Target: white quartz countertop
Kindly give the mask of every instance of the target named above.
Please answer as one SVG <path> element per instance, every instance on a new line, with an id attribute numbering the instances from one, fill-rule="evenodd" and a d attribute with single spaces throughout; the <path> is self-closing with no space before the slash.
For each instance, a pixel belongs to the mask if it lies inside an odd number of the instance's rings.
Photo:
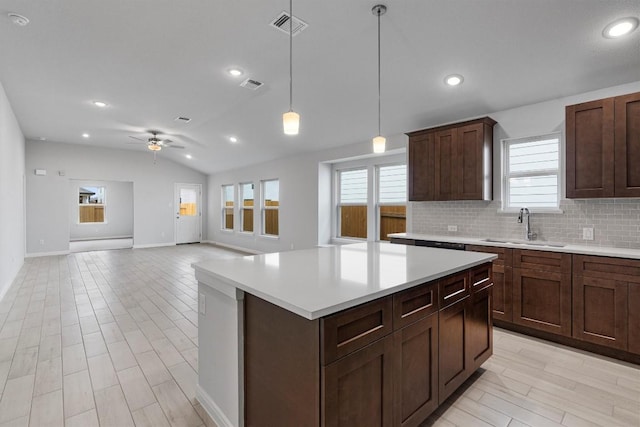
<path id="1" fill-rule="evenodd" d="M 499 247 L 515 248 L 520 249 L 539 250 L 587 255 L 592 255 L 633 259 L 640 259 L 640 250 L 636 249 L 631 249 L 610 247 L 579 245 L 568 244 L 560 247 L 547 245 L 545 243 L 557 244 L 553 242 L 534 241 L 530 243 L 517 239 L 501 238 L 495 238 L 488 242 L 486 238 L 472 237 L 464 237 L 420 234 L 414 233 L 395 233 L 388 235 L 389 237 L 455 243 Z M 497 240 L 504 240 L 505 242 L 495 241 Z"/>
<path id="2" fill-rule="evenodd" d="M 429 248 L 374 242 L 362 243 L 242 257 L 233 259 L 204 261 L 193 265 L 199 282 L 214 287 L 231 286 L 256 296 L 306 318 L 312 320 L 430 281 L 446 276 L 495 259 L 497 255 L 460 251 Z M 216 285 L 219 281 L 225 285 Z"/>

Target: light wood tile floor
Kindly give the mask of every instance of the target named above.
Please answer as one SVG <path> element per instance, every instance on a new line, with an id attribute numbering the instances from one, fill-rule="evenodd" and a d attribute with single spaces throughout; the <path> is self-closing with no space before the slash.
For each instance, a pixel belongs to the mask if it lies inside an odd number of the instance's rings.
<path id="1" fill-rule="evenodd" d="M 204 259 L 236 257 L 238 253 L 203 244 L 148 249 L 102 251 L 28 259 L 0 306 L 0 427 L 10 426 L 214 426 L 194 397 L 197 374 L 197 286 L 190 264 Z M 533 426 L 629 426 L 640 427 L 640 367 L 496 329 L 494 356 L 422 426 Z"/>

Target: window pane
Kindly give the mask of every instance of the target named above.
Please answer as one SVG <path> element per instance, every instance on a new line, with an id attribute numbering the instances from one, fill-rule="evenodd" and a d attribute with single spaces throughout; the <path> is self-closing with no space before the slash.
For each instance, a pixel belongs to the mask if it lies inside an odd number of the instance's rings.
<path id="1" fill-rule="evenodd" d="M 339 207 L 340 215 L 340 237 L 367 238 L 367 205 L 357 205 L 353 206 L 343 205 Z"/>
<path id="2" fill-rule="evenodd" d="M 558 169 L 559 149 L 559 142 L 558 138 L 518 143 L 511 143 L 509 147 L 509 172 L 514 172 L 537 171 L 554 169 Z"/>
<path id="3" fill-rule="evenodd" d="M 268 235 L 279 236 L 279 180 L 271 180 L 269 181 L 263 181 L 262 187 L 263 191 L 263 210 L 262 208 L 263 216 L 263 234 Z"/>
<path id="4" fill-rule="evenodd" d="M 88 186 L 79 188 L 79 223 L 104 223 L 105 220 L 104 208 L 106 187 L 98 187 Z"/>
<path id="5" fill-rule="evenodd" d="M 241 223 L 242 225 L 242 231 L 247 232 L 253 232 L 253 217 L 254 195 L 254 183 L 246 183 L 241 185 L 242 203 L 242 211 L 241 209 L 242 217 Z"/>
<path id="6" fill-rule="evenodd" d="M 223 229 L 233 230 L 234 202 L 234 189 L 233 185 L 226 185 L 222 187 L 223 209 Z"/>
<path id="7" fill-rule="evenodd" d="M 180 188 L 180 216 L 197 216 L 197 190 L 190 188 Z"/>
<path id="8" fill-rule="evenodd" d="M 558 203 L 557 188 L 558 188 L 557 175 L 547 175 L 547 176 L 512 178 L 509 179 L 509 198 L 511 207 L 557 207 Z"/>
<path id="9" fill-rule="evenodd" d="M 406 165 L 396 165 L 392 166 L 383 166 L 379 168 L 379 203 L 406 203 L 407 197 L 407 176 Z"/>
<path id="10" fill-rule="evenodd" d="M 380 240 L 391 240 L 387 236 L 388 234 L 406 232 L 406 205 L 394 206 L 390 205 L 379 206 L 380 223 Z"/>
<path id="11" fill-rule="evenodd" d="M 367 204 L 367 169 L 359 169 L 357 170 L 341 171 L 339 177 L 340 185 L 339 204 Z"/>

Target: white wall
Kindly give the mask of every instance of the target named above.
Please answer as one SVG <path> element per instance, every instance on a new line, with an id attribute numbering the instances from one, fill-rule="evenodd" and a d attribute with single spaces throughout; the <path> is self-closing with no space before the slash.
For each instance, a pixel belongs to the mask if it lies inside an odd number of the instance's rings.
<path id="1" fill-rule="evenodd" d="M 175 217 L 174 183 L 202 184 L 206 195 L 206 175 L 159 156 L 155 165 L 151 153 L 84 146 L 79 145 L 28 140 L 26 144 L 26 204 L 27 254 L 39 254 L 67 252 L 69 248 L 69 180 L 133 181 L 134 215 L 134 247 L 174 244 Z M 47 169 L 47 176 L 35 176 L 34 169 Z M 206 229 L 207 211 L 203 209 L 203 229 Z M 202 205 L 207 206 L 205 196 Z"/>
<path id="2" fill-rule="evenodd" d="M 0 298 L 4 295 L 10 285 L 23 264 L 25 252 L 24 187 L 25 161 L 25 139 L 13 111 L 3 87 L 0 82 L 0 233 Z"/>
<path id="3" fill-rule="evenodd" d="M 133 236 L 133 182 L 105 181 L 69 180 L 69 210 L 70 240 L 80 240 L 114 238 L 129 238 Z M 105 223 L 79 223 L 79 187 L 105 187 Z"/>
<path id="4" fill-rule="evenodd" d="M 368 155 L 372 152 L 371 142 L 367 141 L 342 147 L 302 154 L 293 157 L 283 158 L 243 168 L 211 175 L 209 179 L 209 216 L 208 239 L 215 242 L 260 252 L 272 252 L 308 248 L 329 242 L 331 202 L 330 197 L 330 167 L 323 162 Z M 240 233 L 237 208 L 235 214 L 233 232 L 221 230 L 221 186 L 227 184 L 236 184 L 241 183 L 252 182 L 256 184 L 255 200 L 260 201 L 260 181 L 275 178 L 280 180 L 279 238 L 261 237 L 258 233 L 252 234 Z M 395 135 L 387 139 L 387 151 L 404 149 L 406 145 L 406 135 Z M 254 230 L 259 230 L 259 216 L 256 211 Z M 302 136 L 296 144 L 305 144 Z"/>

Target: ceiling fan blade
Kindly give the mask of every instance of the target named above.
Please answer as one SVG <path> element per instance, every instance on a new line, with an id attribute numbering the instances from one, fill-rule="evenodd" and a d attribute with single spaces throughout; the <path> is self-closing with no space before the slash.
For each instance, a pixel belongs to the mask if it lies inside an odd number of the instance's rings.
<path id="1" fill-rule="evenodd" d="M 147 139 L 143 139 L 138 137 L 132 136 L 130 136 L 128 137 L 136 140 L 141 141 L 146 143 L 147 141 Z"/>

